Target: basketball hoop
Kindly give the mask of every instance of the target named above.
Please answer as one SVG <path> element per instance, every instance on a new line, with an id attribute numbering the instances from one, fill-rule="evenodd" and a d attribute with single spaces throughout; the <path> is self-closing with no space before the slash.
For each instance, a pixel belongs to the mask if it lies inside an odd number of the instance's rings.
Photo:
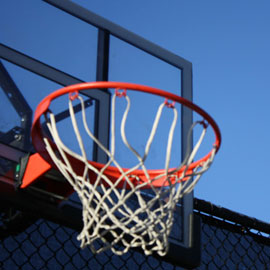
<path id="1" fill-rule="evenodd" d="M 139 247 L 143 249 L 146 256 L 155 252 L 162 256 L 168 252 L 168 239 L 173 223 L 173 211 L 176 204 L 183 195 L 192 191 L 202 175 L 211 165 L 221 143 L 221 137 L 219 129 L 216 123 L 205 111 L 186 99 L 158 89 L 135 84 L 114 82 L 94 82 L 77 84 L 63 88 L 47 96 L 37 107 L 32 128 L 32 136 L 33 144 L 42 157 L 61 172 L 77 193 L 81 201 L 83 208 L 82 214 L 84 226 L 78 238 L 81 242 L 81 247 L 90 246 L 92 251 L 98 253 L 110 248 L 116 254 L 121 255 L 127 252 L 130 248 Z M 162 97 L 162 101 L 157 111 L 142 157 L 130 144 L 127 139 L 125 128 L 130 105 L 129 91 L 136 91 L 153 94 Z M 81 95 L 81 91 L 91 89 L 116 89 L 112 98 L 112 111 L 110 149 L 106 148 L 93 134 L 87 124 L 84 101 Z M 181 104 L 200 114 L 204 120 L 194 123 L 190 128 L 188 140 L 192 139 L 192 131 L 197 124 L 202 127 L 200 138 L 193 148 L 188 150 L 184 159 L 177 168 L 169 168 L 172 149 L 172 141 L 178 115 L 175 105 L 177 103 Z M 168 107 L 173 112 L 173 119 L 168 134 L 165 162 L 165 168 L 157 170 L 148 170 L 145 165 L 145 161 L 149 153 L 163 110 Z M 49 106 L 53 100 L 63 95 L 67 95 L 70 116 L 73 127 L 80 149 L 80 153 L 75 153 L 63 143 L 60 137 L 54 115 Z M 115 102 L 116 98 L 125 98 L 126 106 L 121 122 L 121 137 L 124 144 L 134 155 L 139 162 L 131 168 L 122 168 L 115 156 Z M 76 99 L 81 105 L 81 112 L 84 128 L 90 139 L 108 155 L 108 162 L 104 164 L 88 160 L 83 139 L 79 131 L 76 116 L 72 104 Z M 195 156 L 204 138 L 206 131 L 210 125 L 214 131 L 216 139 L 210 152 L 201 159 L 194 161 Z M 146 200 L 143 194 L 143 189 L 150 189 L 154 194 L 153 198 Z M 51 137 L 46 135 L 40 119 L 43 115 Z M 130 207 L 129 203 L 131 199 L 136 201 L 135 207 Z M 107 241 L 106 235 L 110 235 L 111 241 Z M 94 244 L 99 241 L 98 247 Z"/>

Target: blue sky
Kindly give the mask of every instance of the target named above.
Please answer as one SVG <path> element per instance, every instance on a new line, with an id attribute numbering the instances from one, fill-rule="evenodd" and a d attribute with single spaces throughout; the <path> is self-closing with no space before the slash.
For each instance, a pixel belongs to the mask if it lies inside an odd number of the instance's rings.
<path id="1" fill-rule="evenodd" d="M 270 123 L 269 119 L 270 81 L 270 36 L 269 32 L 270 20 L 270 2 L 266 0 L 257 1 L 229 0 L 223 1 L 209 0 L 199 1 L 192 0 L 180 1 L 140 0 L 134 1 L 114 0 L 98 0 L 88 1 L 76 0 L 75 2 L 104 17 L 192 62 L 193 66 L 193 80 L 194 102 L 211 114 L 218 124 L 222 133 L 222 147 L 209 171 L 203 176 L 195 191 L 195 196 L 241 213 L 266 221 L 270 220 L 269 203 L 270 205 L 269 193 L 270 185 L 268 176 L 270 143 L 269 139 Z M 94 30 L 76 20 L 69 21 L 68 16 L 46 4 L 31 0 L 26 2 L 5 0 L 0 3 L 1 21 L 1 33 L 0 41 L 31 56 L 36 57 L 47 63 L 86 80 L 93 80 L 92 72 L 96 64 L 90 61 L 92 54 L 88 47 Z M 24 86 L 36 84 L 40 90 L 47 88 L 48 84 L 43 86 L 39 78 L 25 81 L 21 75 L 15 82 Z M 134 63 L 130 68 L 140 83 L 141 76 L 149 76 L 152 83 L 154 79 L 149 68 L 149 74 L 140 74 L 140 64 L 133 59 Z M 170 75 L 175 71 L 166 69 L 159 84 L 170 89 L 174 87 L 174 83 L 170 83 Z M 125 80 L 129 75 L 121 73 L 121 63 L 114 61 L 114 78 Z M 76 49 L 82 53 L 73 56 Z M 32 99 L 33 108 L 38 101 Z M 67 39 L 70 33 L 73 39 Z M 15 73 L 17 69 L 9 67 Z M 75 31 L 77 25 L 80 31 Z"/>

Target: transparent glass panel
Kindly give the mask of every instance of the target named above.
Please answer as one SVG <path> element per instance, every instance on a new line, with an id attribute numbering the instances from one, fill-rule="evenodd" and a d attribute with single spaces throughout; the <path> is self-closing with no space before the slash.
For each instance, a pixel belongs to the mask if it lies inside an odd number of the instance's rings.
<path id="1" fill-rule="evenodd" d="M 0 86 L 0 137 L 1 139 L 1 134 L 8 132 L 10 130 L 15 127 L 20 127 L 21 125 L 21 118 L 16 111 L 13 106 L 10 102 L 7 96 L 2 88 Z"/>
<path id="2" fill-rule="evenodd" d="M 89 81 L 95 80 L 96 72 L 97 32 L 96 28 L 56 8 L 42 1 L 31 1 L 16 1 L 16 7 L 12 1 L 6 1 L 4 5 L 1 5 L 2 10 L 0 20 L 1 30 L 1 42 L 6 45 L 27 55 L 72 75 L 82 80 Z"/>
<path id="3" fill-rule="evenodd" d="M 29 105 L 34 112 L 37 106 L 46 96 L 55 91 L 63 87 L 55 83 L 17 66 L 10 63 L 4 61 L 5 67 L 21 92 Z M 59 128 L 59 132 L 60 136 L 64 143 L 74 151 L 80 151 L 78 147 L 78 143 L 76 141 L 72 125 L 70 120 L 69 113 L 66 113 L 63 118 L 63 112 L 68 112 L 68 104 L 69 98 L 67 94 L 58 98 L 50 104 L 50 109 L 55 115 L 58 120 L 59 116 L 61 120 L 56 122 Z M 95 102 L 93 102 L 92 105 L 87 107 L 86 111 L 88 118 L 89 122 L 89 126 L 93 131 L 94 125 L 94 118 Z M 86 148 L 89 154 L 89 159 L 92 159 L 93 143 L 89 138 L 85 138 L 85 134 L 82 130 L 82 135 L 85 139 L 86 144 Z M 80 128 L 82 124 L 81 118 L 80 107 L 77 114 L 79 119 L 78 121 Z M 85 97 L 86 101 L 90 99 Z M 76 105 L 76 102 L 73 103 Z"/>
<path id="4" fill-rule="evenodd" d="M 109 80 L 136 83 L 158 88 L 175 94 L 180 95 L 181 91 L 181 71 L 174 67 L 112 36 L 111 40 Z M 131 101 L 131 106 L 126 125 L 126 132 L 131 145 L 142 155 L 143 155 L 146 144 L 149 137 L 158 108 L 163 103 L 165 99 L 151 94 L 140 93 L 135 91 L 127 91 Z M 173 110 L 166 107 L 163 111 L 154 141 L 151 147 L 146 163 L 148 169 L 162 169 L 164 168 L 169 129 L 172 123 L 173 117 Z M 181 160 L 181 105 L 176 105 L 178 116 L 177 124 L 175 128 L 173 145 L 170 167 L 174 167 L 178 165 Z M 122 141 L 120 133 L 117 134 L 116 139 L 119 160 L 124 166 L 131 167 L 136 161 L 136 159 L 131 151 L 126 148 Z M 117 98 L 117 104 L 116 119 L 118 119 L 116 131 L 120 130 L 120 122 L 124 112 L 126 104 L 123 97 L 122 99 Z"/>
<path id="5" fill-rule="evenodd" d="M 166 91 L 179 95 L 181 95 L 181 70 L 161 60 L 139 49 L 112 36 L 111 35 L 110 44 L 110 67 L 109 80 L 116 81 L 120 81 L 136 83 L 159 88 Z"/>

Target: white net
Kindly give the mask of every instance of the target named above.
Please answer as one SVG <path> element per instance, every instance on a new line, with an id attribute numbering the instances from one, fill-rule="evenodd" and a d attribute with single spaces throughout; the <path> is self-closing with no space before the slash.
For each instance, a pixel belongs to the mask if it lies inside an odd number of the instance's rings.
<path id="1" fill-rule="evenodd" d="M 161 103 L 157 111 L 150 134 L 145 145 L 144 154 L 140 155 L 128 142 L 125 130 L 127 117 L 130 109 L 130 100 L 125 91 L 120 93 L 118 89 L 112 98 L 112 111 L 110 149 L 106 148 L 92 133 L 87 123 L 84 101 L 82 97 L 78 94 L 69 99 L 69 110 L 72 123 L 80 149 L 80 153 L 76 153 L 67 147 L 60 138 L 54 115 L 51 111 L 46 117 L 47 126 L 57 148 L 53 147 L 48 139 L 44 138 L 47 151 L 58 168 L 77 193 L 82 203 L 83 228 L 78 237 L 82 248 L 89 245 L 92 251 L 97 253 L 110 249 L 116 254 L 121 255 L 125 253 L 131 248 L 141 247 L 147 256 L 155 252 L 162 256 L 168 252 L 168 238 L 172 228 L 175 205 L 184 194 L 192 191 L 202 174 L 210 167 L 216 152 L 215 147 L 206 161 L 199 164 L 190 171 L 190 167 L 206 133 L 207 125 L 203 122 L 197 122 L 192 125 L 188 136 L 190 141 L 193 128 L 197 125 L 202 125 L 202 132 L 196 145 L 188 153 L 180 165 L 174 169 L 169 168 L 172 149 L 172 144 L 178 113 L 174 106 L 166 101 Z M 166 149 L 165 166 L 161 173 L 153 177 L 146 168 L 145 163 L 150 151 L 163 110 L 165 106 L 169 107 L 174 115 L 168 131 L 168 139 Z M 121 137 L 124 144 L 134 155 L 139 162 L 130 169 L 123 169 L 115 158 L 115 101 L 118 96 L 123 96 L 126 101 L 126 107 L 121 120 Z M 74 99 L 78 99 L 81 104 L 81 114 L 84 128 L 90 139 L 94 141 L 108 156 L 108 161 L 102 168 L 98 168 L 92 163 L 88 162 L 86 148 L 78 128 L 78 124 L 72 103 Z M 119 175 L 113 180 L 106 172 L 113 164 Z M 71 161 L 71 156 L 80 162 L 82 168 L 79 173 Z M 144 190 L 146 186 L 151 192 L 151 197 L 145 195 Z M 141 181 L 138 168 L 145 181 Z M 162 184 L 157 186 L 155 182 L 162 180 Z"/>

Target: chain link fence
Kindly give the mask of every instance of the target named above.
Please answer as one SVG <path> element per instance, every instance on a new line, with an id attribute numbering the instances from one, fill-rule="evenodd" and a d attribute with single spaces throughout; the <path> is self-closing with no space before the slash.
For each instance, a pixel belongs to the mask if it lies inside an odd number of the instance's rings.
<path id="1" fill-rule="evenodd" d="M 270 225 L 260 221 L 211 204 L 207 202 L 195 199 L 195 207 L 197 214 L 199 214 L 202 220 L 202 265 L 197 269 L 270 269 Z"/>
<path id="2" fill-rule="evenodd" d="M 98 255 L 94 255 L 88 248 L 81 250 L 78 242 L 76 238 L 78 233 L 77 231 L 41 218 L 38 218 L 26 213 L 1 207 L 0 226 L 0 270 L 20 269 L 22 270 L 37 269 L 106 269 L 110 270 L 125 269 L 167 269 L 165 270 L 175 269 L 179 270 L 184 268 L 175 266 L 151 256 L 147 256 L 135 251 L 131 251 L 122 256 L 117 256 L 108 251 Z M 195 199 L 195 214 L 201 217 L 202 223 L 202 253 L 201 264 L 197 269 L 270 269 L 270 225 L 214 205 L 207 202 Z"/>

